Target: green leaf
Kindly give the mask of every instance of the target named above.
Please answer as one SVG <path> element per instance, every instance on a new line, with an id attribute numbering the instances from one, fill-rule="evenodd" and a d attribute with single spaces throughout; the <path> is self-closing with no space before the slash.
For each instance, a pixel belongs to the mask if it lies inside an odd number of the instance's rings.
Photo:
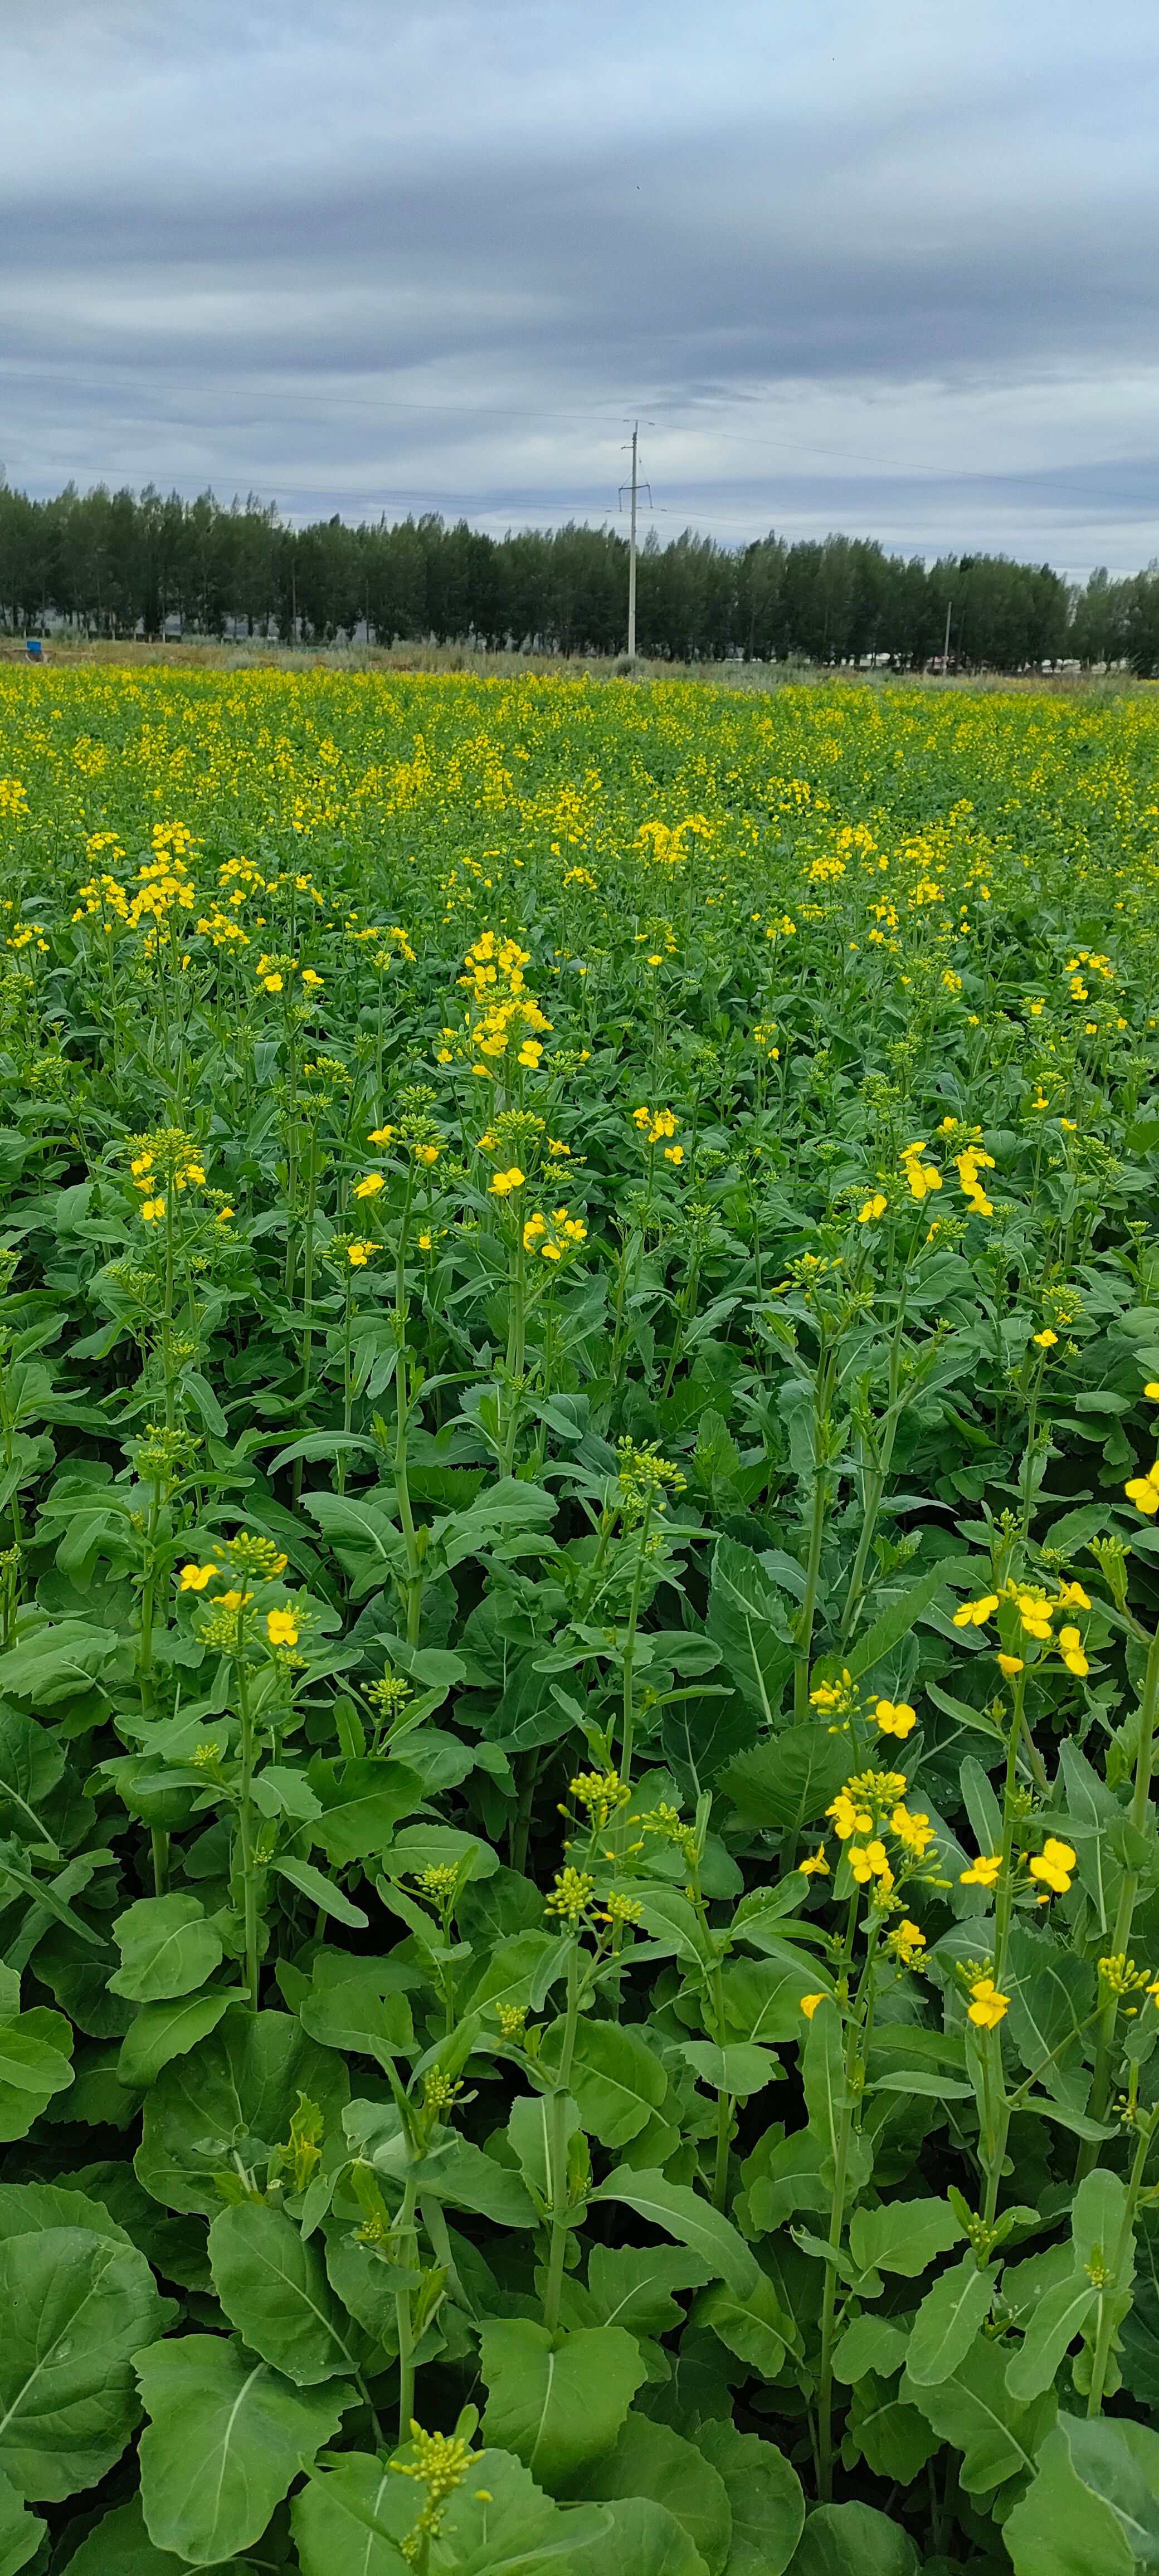
<path id="1" fill-rule="evenodd" d="M 715 1546 L 707 1624 L 709 1637 L 724 1651 L 730 1678 L 769 1727 L 776 1721 L 794 1658 L 793 1634 L 785 1604 L 754 1554 L 726 1537 L 720 1537 Z"/>
<path id="2" fill-rule="evenodd" d="M 805 2025 L 801 2059 L 801 2074 L 810 2127 L 826 2159 L 836 2159 L 843 2117 L 847 2101 L 841 2014 L 835 2000 L 826 1996 Z"/>
<path id="3" fill-rule="evenodd" d="M 1156 2503 L 1156 2472 L 1152 2458 L 1145 2469 L 1133 2454 L 1140 2434 L 1153 2447 L 1157 2438 L 1134 2424 L 1076 2418 L 1064 2413 L 1041 2446 L 1036 2477 L 1003 2526 L 1015 2576 L 1133 2576 L 1137 2567 L 1159 2567 L 1159 2507 Z"/>
<path id="4" fill-rule="evenodd" d="M 590 2547 L 581 2555 L 569 2552 L 569 2576 L 605 2576 L 609 2567 L 632 2571 L 632 2576 L 707 2576 L 706 2566 L 683 2524 L 661 2504 L 647 2498 L 620 2498 L 604 2508 L 606 2529 L 598 2544 Z"/>
<path id="5" fill-rule="evenodd" d="M 550 2493 L 574 2480 L 588 2462 L 613 2446 L 633 2396 L 647 2375 L 634 2339 L 617 2326 L 587 2329 L 556 2339 L 543 2328 L 521 2318 L 487 2322 L 481 2336 L 480 2367 L 489 2395 L 483 2422 L 484 2440 L 512 2451 Z"/>
<path id="6" fill-rule="evenodd" d="M 314 2040 L 330 2048 L 365 2055 L 385 2064 L 413 2042 L 413 2021 L 404 1986 L 417 1980 L 417 1970 L 408 1971 L 389 1958 L 365 1958 L 326 1948 L 314 1958 L 311 1985 L 298 2006 L 302 2026 Z"/>
<path id="7" fill-rule="evenodd" d="M 459 1867 L 469 1858 L 471 1865 L 466 1875 L 473 1882 L 486 1881 L 498 1873 L 500 1863 L 497 1851 L 477 1836 L 443 1824 L 424 1823 L 405 1827 L 394 1836 L 382 1859 L 383 1873 L 391 1878 L 418 1877 L 429 1868 L 439 1866 Z"/>
<path id="8" fill-rule="evenodd" d="M 791 2576 L 918 2576 L 919 2563 L 914 2542 L 894 2521 L 864 2502 L 821 2506 L 808 2513 L 799 2547 L 792 2563 Z"/>
<path id="9" fill-rule="evenodd" d="M 416 2175 L 420 2189 L 453 2207 L 476 2212 L 498 2225 L 519 2229 L 534 2228 L 538 2215 L 519 2174 L 504 2168 L 471 2141 L 457 2136 L 419 2166 Z"/>
<path id="10" fill-rule="evenodd" d="M 907 2363 L 909 2377 L 916 2385 L 933 2386 L 950 2378 L 974 2344 L 992 2304 L 997 2274 L 995 2269 L 980 2269 L 971 2253 L 941 2275 L 920 2305 L 912 2332 Z"/>
<path id="11" fill-rule="evenodd" d="M 144 2521 L 139 2492 L 128 2503 L 105 2515 L 67 2564 L 62 2576 L 182 2576 L 188 2562 L 157 2546 L 150 2540 Z M 233 2560 L 219 2564 L 213 2576 L 246 2576 Z M 0 2576 L 5 2576 L 3 2560 L 0 2556 Z"/>
<path id="12" fill-rule="evenodd" d="M 794 2468 L 775 2445 L 756 2436 L 740 2434 L 730 2421 L 701 2421 L 696 2432 L 697 2447 L 723 2478 L 732 2511 L 732 2538 L 725 2576 L 784 2576 L 802 2533 L 805 2507 L 800 2481 Z"/>
<path id="13" fill-rule="evenodd" d="M 140 1899 L 114 1923 L 113 1935 L 122 1958 L 122 1969 L 108 1981 L 113 1991 L 140 2003 L 186 1995 L 201 1987 L 222 1960 L 222 1944 L 199 1899 L 185 1894 Z"/>
<path id="14" fill-rule="evenodd" d="M 603 2508 L 580 2506 L 561 2511 L 536 2483 L 521 2462 L 505 2449 L 489 2448 L 472 2456 L 472 2470 L 448 2502 L 442 2542 L 460 2576 L 554 2576 L 577 2576 L 580 2569 L 605 2576 L 592 2546 L 609 2538 L 609 2517 Z"/>
<path id="15" fill-rule="evenodd" d="M 0 2472 L 0 2576 L 16 2576 L 37 2553 L 47 2530 L 43 2519 L 28 2512 L 20 2496 L 5 2476 Z"/>
<path id="16" fill-rule="evenodd" d="M 631 2333 L 658 2336 L 683 2322 L 683 2314 L 673 2294 L 680 2289 L 701 2287 L 707 2276 L 705 2262 L 686 2248 L 668 2245 L 613 2248 L 593 2243 L 588 2262 L 588 2297 L 598 2323 L 621 2325 Z"/>
<path id="17" fill-rule="evenodd" d="M 0 1693 L 33 1700 L 43 1709 L 87 1692 L 117 1650 L 119 1640 L 113 1632 L 81 1620 L 63 1619 L 33 1631 L 0 1654 Z"/>
<path id="18" fill-rule="evenodd" d="M 1094 1967 L 1061 1948 L 1049 1936 L 1035 1935 L 1017 1924 L 1012 1927 L 1009 1944 L 1010 1969 L 1006 1981 L 1009 1998 L 1008 2027 L 1012 2041 L 1028 2074 L 1039 2075 L 1050 2093 L 1080 2115 L 1085 2109 L 1090 2080 L 1081 2063 L 1085 2031 L 1096 2001 Z"/>
<path id="19" fill-rule="evenodd" d="M 1007 2391 L 1016 2402 L 1027 2402 L 1051 2386 L 1065 2354 L 1083 2328 L 1099 2296 L 1084 2270 L 1062 2281 L 1046 2292 L 1034 2309 L 1021 2348 L 1009 2362 L 1006 2375 Z"/>
<path id="20" fill-rule="evenodd" d="M 618 2151 L 636 2137 L 663 2102 L 669 2086 L 665 2068 L 636 2027 L 583 2017 L 577 2026 L 570 2083 L 584 2128 L 609 2150 Z M 550 2075 L 558 2066 L 564 2026 L 561 2018 L 547 2031 L 538 2061 Z"/>
<path id="21" fill-rule="evenodd" d="M 197 2565 L 213 2566 L 259 2540 L 275 2507 L 300 2469 L 339 2428 L 343 2400 L 323 2390 L 299 2390 L 244 2351 L 238 2341 L 198 2334 L 151 2345 L 136 2355 L 143 2404 L 150 2420 L 139 2444 L 144 2517 L 154 2543 Z"/>
<path id="22" fill-rule="evenodd" d="M 24 2137 L 54 2096 L 73 2084 L 74 2074 L 70 2056 L 74 2034 L 65 2018 L 45 2007 L 38 2007 L 0 2021 L 0 2140 L 9 2141 Z"/>
<path id="23" fill-rule="evenodd" d="M 946 2199 L 893 2199 L 875 2209 L 859 2208 L 852 2217 L 849 2233 L 850 2250 L 855 2263 L 863 2270 L 877 2269 L 915 2279 L 935 2257 L 962 2240 L 965 2230 Z"/>
<path id="24" fill-rule="evenodd" d="M 148 2265 L 140 2253 L 85 2228 L 62 2226 L 20 2233 L 0 2244 L 0 2311 L 5 2321 L 0 2347 L 0 2468 L 22 2496 L 54 2502 L 96 2483 L 121 2456 L 138 2415 L 130 2358 L 141 2339 L 157 2331 L 163 2314 Z"/>
<path id="25" fill-rule="evenodd" d="M 307 1828 L 310 1839 L 321 1846 L 332 1866 L 342 1867 L 353 1861 L 383 1854 L 397 1824 L 423 1803 L 423 1785 L 419 1774 L 403 1762 L 385 1758 L 358 1758 L 338 1764 L 316 1757 L 309 1766 L 309 1785 L 321 1802 L 322 1812 Z"/>
<path id="26" fill-rule="evenodd" d="M 726 2485 L 698 2447 L 664 2424 L 630 2413 L 613 2449 L 588 2466 L 569 2486 L 569 2496 L 595 2502 L 641 2496 L 663 2506 L 684 2528 L 703 2561 L 709 2576 L 723 2576 L 731 2545 L 732 2517 Z"/>
<path id="27" fill-rule="evenodd" d="M 190 1995 L 143 2005 L 123 2041 L 117 2065 L 118 2079 L 129 2088 L 145 2090 L 170 2061 L 185 2054 L 214 2029 L 237 1994 L 234 1989 L 220 1988 L 201 1995 Z"/>
<path id="28" fill-rule="evenodd" d="M 836 2348 L 833 2365 L 834 2375 L 843 2385 L 854 2385 L 870 2372 L 882 2377 L 890 2377 L 905 2365 L 910 2338 L 905 2328 L 889 2319 L 864 2313 L 847 2326 Z"/>
<path id="29" fill-rule="evenodd" d="M 944 1589 L 946 1576 L 943 1565 L 935 1565 L 921 1580 L 888 1605 L 843 1661 L 853 1681 L 887 1657 Z"/>
<path id="30" fill-rule="evenodd" d="M 770 2380 L 776 2378 L 784 2360 L 786 2339 L 792 2332 L 791 2321 L 783 2315 L 770 2280 L 760 2271 L 751 2292 L 742 2296 L 724 2282 L 706 2289 L 694 2302 L 692 2317 L 695 2326 L 712 2328 L 722 2342 L 758 2376 Z"/>
<path id="31" fill-rule="evenodd" d="M 282 2210 L 250 2200 L 224 2208 L 209 2227 L 209 2256 L 215 2290 L 227 2317 L 252 2351 L 301 2387 L 356 2370 L 358 2358 L 352 2347 L 350 2331 L 329 2285 L 321 2254 Z"/>
<path id="32" fill-rule="evenodd" d="M 366 1929 L 369 1919 L 364 1911 L 353 1903 L 315 1865 L 297 1857 L 284 1857 L 271 1863 L 272 1872 L 285 1880 L 325 1915 L 354 1929 Z"/>
<path id="33" fill-rule="evenodd" d="M 748 1823 L 764 1827 L 780 1827 L 793 1836 L 821 1818 L 849 1773 L 849 1746 L 826 1726 L 811 1723 L 787 1727 L 734 1762 L 723 1774 L 718 1787 Z"/>
<path id="34" fill-rule="evenodd" d="M 644 2219 L 690 2247 L 711 2268 L 712 2276 L 723 2278 L 742 2299 L 754 2293 L 759 2277 L 759 2266 L 736 2228 L 702 2197 L 687 2186 L 671 2182 L 659 2171 L 634 2172 L 622 2166 L 601 2182 L 589 2196 L 592 2204 L 607 2201 L 625 2203 Z"/>
<path id="35" fill-rule="evenodd" d="M 314 2470 L 291 2506 L 291 2523 L 301 2576 L 408 2576 L 408 2563 L 397 2544 L 410 2531 L 421 2507 L 423 2490 L 366 2454 L 356 2453 L 339 2459 L 324 2471 Z"/>
<path id="36" fill-rule="evenodd" d="M 778 1955 L 753 1960 L 732 1958 L 722 1973 L 722 1994 L 727 2022 L 731 2030 L 757 2046 L 802 2040 L 804 2028 L 800 2007 L 803 1994 L 829 1988 L 828 1974 L 817 1971 L 815 1960 L 805 1952 L 795 1955 L 786 1944 L 778 1944 Z M 751 1937 L 750 1926 L 734 1927 L 734 1937 Z"/>
<path id="37" fill-rule="evenodd" d="M 899 2396 L 917 2407 L 938 2434 L 963 2453 L 959 2474 L 964 2488 L 969 2495 L 983 2494 L 1032 2468 L 1038 2448 L 1053 2423 L 1057 2404 L 1052 2390 L 1024 2406 L 1011 2399 L 1005 2387 L 1005 2359 L 998 2346 L 981 2339 L 974 2343 L 952 2376 L 935 2385 L 915 2382 L 911 2369 L 900 2383 Z"/>
<path id="38" fill-rule="evenodd" d="M 295 2017 L 264 2011 L 255 2016 L 235 2006 L 215 2031 L 181 2059 L 165 2067 L 145 2101 L 142 2142 L 135 2160 L 136 2177 L 153 2198 L 178 2211 L 213 2216 L 222 2205 L 212 2177 L 232 2165 L 235 2149 L 247 2163 L 266 2160 L 274 2147 L 289 2140 L 291 2118 L 303 2093 L 335 2122 L 349 2095 L 349 2076 L 343 2060 L 309 2040 Z"/>
<path id="39" fill-rule="evenodd" d="M 721 2093 L 745 2100 L 759 2092 L 781 2072 L 779 2061 L 767 2050 L 745 2043 L 730 2044 L 723 2047 L 707 2042 L 682 2043 L 681 2053 L 700 2081 Z"/>

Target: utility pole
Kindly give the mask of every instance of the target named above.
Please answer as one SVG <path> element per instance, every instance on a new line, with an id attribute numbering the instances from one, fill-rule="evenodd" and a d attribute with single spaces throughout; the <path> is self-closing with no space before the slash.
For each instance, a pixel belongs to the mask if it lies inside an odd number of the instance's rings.
<path id="1" fill-rule="evenodd" d="M 950 643 L 950 638 L 952 607 L 952 600 L 947 605 L 943 660 L 943 674 L 948 675 L 948 662 Z"/>
<path id="2" fill-rule="evenodd" d="M 637 510 L 638 420 L 633 425 L 631 445 L 631 489 L 630 512 L 628 618 L 627 651 L 629 660 L 634 661 L 636 656 Z"/>
<path id="3" fill-rule="evenodd" d="M 638 472 L 639 462 L 638 441 L 639 423 L 637 419 L 632 425 L 631 448 L 631 472 L 630 485 L 620 485 L 619 501 L 622 509 L 624 490 L 630 491 L 629 573 L 627 658 L 634 662 L 636 654 L 637 531 L 638 497 L 641 488 L 646 492 L 651 507 L 651 489 L 646 480 L 642 483 Z"/>

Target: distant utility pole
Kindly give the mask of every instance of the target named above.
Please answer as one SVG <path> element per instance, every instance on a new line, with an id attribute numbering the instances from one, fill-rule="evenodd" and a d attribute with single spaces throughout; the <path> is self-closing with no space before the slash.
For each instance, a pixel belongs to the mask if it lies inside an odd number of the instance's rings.
<path id="1" fill-rule="evenodd" d="M 636 655 L 637 519 L 638 421 L 633 426 L 631 445 L 631 489 L 630 512 L 628 620 L 627 651 L 629 659 L 634 660 Z"/>
<path id="2" fill-rule="evenodd" d="M 949 654 L 952 606 L 952 601 L 947 605 L 943 660 L 943 668 L 944 674 L 948 673 L 948 662 Z"/>
<path id="3" fill-rule="evenodd" d="M 636 654 L 637 525 L 638 493 L 640 486 L 638 471 L 638 438 L 639 421 L 633 422 L 631 442 L 631 477 L 629 486 L 620 485 L 621 506 L 625 488 L 630 490 L 629 573 L 627 651 L 628 659 L 634 661 Z M 650 485 L 645 482 L 643 487 L 647 492 L 651 503 Z"/>

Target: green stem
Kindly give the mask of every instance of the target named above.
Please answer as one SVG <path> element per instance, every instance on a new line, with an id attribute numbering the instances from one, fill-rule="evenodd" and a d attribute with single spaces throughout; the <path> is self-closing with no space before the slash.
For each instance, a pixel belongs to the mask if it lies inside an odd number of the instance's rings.
<path id="1" fill-rule="evenodd" d="M 552 2101 L 551 2156 L 552 2221 L 548 2276 L 544 2305 L 544 2327 L 553 2334 L 558 2328 L 567 2241 L 569 2232 L 567 2208 L 567 2102 L 579 2007 L 578 1946 L 574 1940 L 568 1959 L 567 2000 L 564 2030 L 557 2081 Z"/>
<path id="2" fill-rule="evenodd" d="M 403 2285 L 395 2293 L 396 2324 L 399 2349 L 399 2393 L 398 2438 L 400 2444 L 408 2440 L 414 2411 L 415 2372 L 410 2285 Z M 399 2260 L 407 2268 L 414 2252 L 416 2185 L 408 2174 L 397 2224 Z"/>
<path id="3" fill-rule="evenodd" d="M 1124 2271 L 1141 2190 L 1146 2160 L 1159 2118 L 1159 2112 L 1153 2112 L 1149 2121 L 1140 2125 L 1118 2237 L 1112 2262 L 1110 2281 L 1101 2292 L 1088 2402 L 1088 2417 L 1093 2418 L 1101 2413 L 1115 2321 L 1115 2293 Z"/>
<path id="4" fill-rule="evenodd" d="M 1134 1829 L 1141 1833 L 1149 1815 L 1151 1782 L 1154 1762 L 1156 1713 L 1159 1702 L 1159 1627 L 1150 1640 L 1139 1712 L 1139 1727 L 1134 1787 L 1130 1815 Z M 1103 2120 L 1110 2091 L 1111 2065 L 1119 1998 L 1108 1991 L 1101 2012 L 1089 2112 L 1092 2119 Z M 1138 1869 L 1124 1870 L 1109 1954 L 1117 1958 L 1128 1952 L 1139 1883 Z M 1093 2142 L 1084 2142 L 1075 2172 L 1079 2180 L 1093 2165 L 1097 2151 Z"/>
<path id="5" fill-rule="evenodd" d="M 259 1979 L 257 1877 L 253 1851 L 254 1817 L 252 1786 L 254 1762 L 254 1734 L 242 1640 L 243 1608 L 238 1609 L 238 1645 L 236 1661 L 241 1733 L 240 1759 L 239 1836 L 242 1861 L 246 1982 L 251 2012 L 256 2014 L 258 2007 Z"/>
<path id="6" fill-rule="evenodd" d="M 628 1631 L 624 1650 L 622 1724 L 621 1777 L 626 1786 L 630 1782 L 634 1745 L 634 1666 L 639 1609 L 645 1566 L 653 1498 L 649 1491 L 645 1504 L 628 1621 Z"/>

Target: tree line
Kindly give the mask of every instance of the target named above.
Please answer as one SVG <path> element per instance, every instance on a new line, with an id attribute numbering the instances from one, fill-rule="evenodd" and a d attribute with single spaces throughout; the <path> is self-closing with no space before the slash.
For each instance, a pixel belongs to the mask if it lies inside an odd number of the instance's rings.
<path id="1" fill-rule="evenodd" d="M 624 646 L 628 543 L 620 530 L 571 522 L 551 531 L 514 531 L 499 539 L 435 514 L 350 525 L 338 516 L 296 529 L 255 496 L 224 507 L 209 491 L 190 501 L 175 493 L 67 489 L 42 501 L 0 484 L 0 627 L 19 635 L 66 625 L 86 636 L 157 638 L 174 631 L 323 642 L 362 637 L 383 644 L 419 640 L 567 654 L 615 655 Z M 949 621 L 951 666 L 1013 671 L 1073 657 L 1083 663 L 1125 663 L 1142 676 L 1159 672 L 1159 564 L 1122 579 L 1097 570 L 1080 589 L 1052 569 L 985 554 L 906 559 L 869 539 L 842 536 L 790 541 L 775 533 L 739 548 L 686 531 L 664 545 L 650 532 L 638 558 L 638 649 L 644 657 L 688 662 L 734 658 L 837 664 L 876 656 L 899 668 L 919 668 L 942 656 Z"/>

